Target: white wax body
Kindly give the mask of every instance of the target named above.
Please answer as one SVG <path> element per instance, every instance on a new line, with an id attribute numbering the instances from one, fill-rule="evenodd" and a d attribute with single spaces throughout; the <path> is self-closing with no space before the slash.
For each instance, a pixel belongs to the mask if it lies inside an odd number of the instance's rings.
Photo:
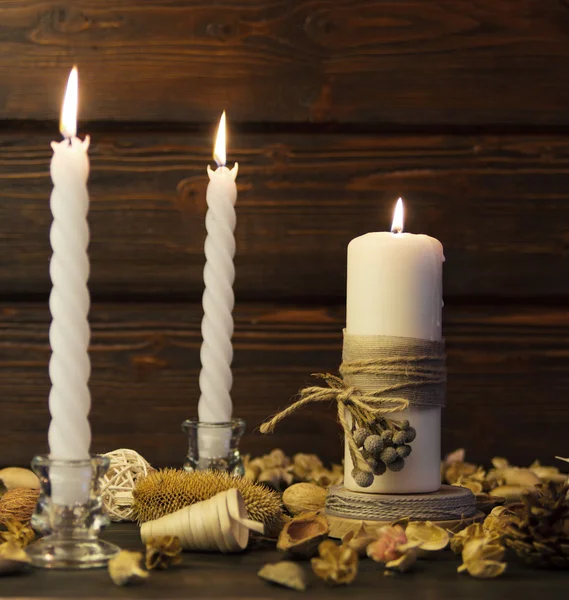
<path id="1" fill-rule="evenodd" d="M 439 241 L 429 236 L 404 233 L 376 232 L 353 239 L 348 246 L 346 333 L 354 335 L 378 335 L 406 337 L 437 341 L 442 339 L 442 265 L 444 261 L 443 248 Z M 354 491 L 368 493 L 424 493 L 440 489 L 441 431 L 441 407 L 411 408 L 391 416 L 396 419 L 408 419 L 418 434 L 412 445 L 412 454 L 406 459 L 405 469 L 395 473 L 388 470 L 384 475 L 375 477 L 372 486 L 365 488 L 358 487 L 351 475 L 353 465 L 347 445 L 345 451 L 345 488 Z"/>
<path id="2" fill-rule="evenodd" d="M 232 169 L 222 166 L 214 171 L 208 168 L 209 181 L 206 197 L 208 208 L 206 219 L 207 235 L 204 248 L 206 259 L 204 270 L 204 281 L 205 287 L 202 301 L 204 313 L 202 323 L 201 370 L 199 380 L 201 394 L 198 405 L 198 420 L 209 423 L 229 423 L 232 417 L 231 389 L 233 380 L 231 366 L 233 355 L 232 338 L 234 325 L 232 313 L 234 304 L 233 286 L 235 275 L 234 263 L 235 245 L 234 231 L 236 223 L 235 201 L 237 197 L 236 178 L 238 165 Z M 225 428 L 218 430 L 198 431 L 198 442 L 201 456 L 208 457 L 226 456 L 229 450 L 230 429 Z"/>
<path id="3" fill-rule="evenodd" d="M 75 137 L 52 145 L 54 152 L 50 170 L 54 187 L 50 203 L 53 219 L 50 234 L 50 240 L 53 252 L 50 264 L 52 287 L 49 302 L 52 318 L 49 335 L 52 354 L 49 365 L 51 384 L 49 407 L 51 418 L 48 436 L 51 459 L 68 461 L 84 461 L 89 459 L 91 433 L 88 418 L 91 401 L 88 383 L 90 375 L 90 362 L 88 352 L 90 333 L 88 318 L 90 299 L 87 284 L 90 269 L 87 249 L 89 242 L 89 229 L 87 219 L 89 204 L 87 185 L 89 170 L 88 150 L 89 137 L 83 142 Z M 68 505 L 88 500 L 91 469 L 90 465 L 83 469 L 55 467 L 51 471 L 53 500 L 59 504 Z"/>

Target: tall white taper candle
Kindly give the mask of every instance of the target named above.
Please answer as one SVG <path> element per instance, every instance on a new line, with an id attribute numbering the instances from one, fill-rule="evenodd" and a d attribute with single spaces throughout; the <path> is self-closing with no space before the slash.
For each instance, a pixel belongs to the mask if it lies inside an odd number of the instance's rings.
<path id="1" fill-rule="evenodd" d="M 210 423 L 229 423 L 232 416 L 232 403 L 231 399 L 232 377 L 231 365 L 233 354 L 232 344 L 234 295 L 233 290 L 235 271 L 233 260 L 235 252 L 234 232 L 236 223 L 235 202 L 238 194 L 235 181 L 238 171 L 237 162 L 231 170 L 226 167 L 225 130 L 225 112 L 220 121 L 214 152 L 214 158 L 219 167 L 214 171 L 208 166 L 207 170 L 210 181 L 208 185 L 206 198 L 207 202 L 206 227 L 204 281 L 202 334 L 203 340 L 200 354 L 202 367 L 199 380 L 201 394 L 198 406 L 199 421 Z M 207 456 L 221 456 L 226 454 L 228 439 L 218 441 L 200 436 L 200 454 Z"/>
<path id="2" fill-rule="evenodd" d="M 90 335 L 88 316 L 90 301 L 87 285 L 89 266 L 87 251 L 89 236 L 87 217 L 89 202 L 87 183 L 89 172 L 88 148 L 90 140 L 88 136 L 83 142 L 76 137 L 76 122 L 78 87 L 78 75 L 75 67 L 70 75 L 61 116 L 61 132 L 65 139 L 60 143 L 52 142 L 53 156 L 50 170 L 54 187 L 50 203 L 53 219 L 50 234 L 50 241 L 53 252 L 50 264 L 52 287 L 49 302 L 52 319 L 49 336 L 52 353 L 49 365 L 51 384 L 49 403 L 51 418 L 48 437 L 51 458 L 58 460 L 88 460 L 91 437 L 88 415 L 91 401 L 88 385 L 90 370 L 88 350 Z M 64 505 L 86 500 L 85 478 L 76 478 L 71 470 L 60 469 L 54 473 L 53 487 L 55 499 Z"/>
<path id="3" fill-rule="evenodd" d="M 442 279 L 443 247 L 439 241 L 429 236 L 403 233 L 403 203 L 399 199 L 391 232 L 368 233 L 351 241 L 348 247 L 347 300 L 346 333 L 354 335 L 378 335 L 415 338 L 436 341 L 441 340 L 442 304 Z M 388 472 L 375 478 L 371 487 L 361 489 L 351 477 L 352 461 L 349 451 L 345 451 L 345 486 L 350 490 L 369 493 L 419 493 L 436 491 L 440 486 L 440 445 L 441 407 L 411 407 L 404 413 L 396 413 L 391 416 L 396 419 L 408 419 L 417 431 L 417 436 L 412 445 L 413 450 L 401 472 Z"/>

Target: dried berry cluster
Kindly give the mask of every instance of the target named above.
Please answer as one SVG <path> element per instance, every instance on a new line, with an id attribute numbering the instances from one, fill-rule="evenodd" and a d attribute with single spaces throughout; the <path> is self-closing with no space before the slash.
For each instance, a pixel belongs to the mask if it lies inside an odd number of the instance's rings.
<path id="1" fill-rule="evenodd" d="M 406 458 L 410 455 L 412 450 L 411 445 L 416 436 L 416 430 L 409 425 L 409 420 L 397 421 L 380 418 L 370 427 L 357 427 L 353 432 L 354 439 L 371 471 L 365 471 L 357 467 L 353 469 L 352 476 L 360 487 L 369 487 L 373 482 L 374 476 L 381 476 L 388 470 L 396 472 L 404 468 Z"/>

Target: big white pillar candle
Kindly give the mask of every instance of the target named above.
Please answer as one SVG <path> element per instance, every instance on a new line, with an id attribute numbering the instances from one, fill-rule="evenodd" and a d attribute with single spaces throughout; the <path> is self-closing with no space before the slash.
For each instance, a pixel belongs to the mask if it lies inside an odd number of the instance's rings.
<path id="1" fill-rule="evenodd" d="M 90 303 L 87 281 L 89 276 L 89 261 L 87 251 L 89 236 L 87 217 L 89 202 L 87 183 L 89 172 L 88 137 L 82 142 L 76 135 L 76 124 L 78 89 L 78 69 L 74 68 L 70 74 L 62 111 L 60 129 L 65 139 L 61 142 L 52 142 L 53 156 L 50 169 L 53 185 L 50 205 L 53 216 L 50 239 L 53 252 L 50 264 L 52 287 L 49 302 L 52 319 L 49 332 L 49 338 L 52 352 L 49 365 L 50 384 L 49 407 L 51 418 L 48 435 L 50 458 L 54 460 L 81 461 L 90 459 L 91 432 L 88 417 L 91 402 L 88 382 L 90 375 L 90 362 L 88 352 L 90 337 L 88 314 Z M 85 501 L 88 497 L 91 467 L 80 474 L 77 468 L 52 468 L 52 484 L 54 501 L 67 505 Z"/>
<path id="2" fill-rule="evenodd" d="M 442 303 L 442 265 L 444 261 L 443 248 L 439 241 L 427 235 L 403 233 L 403 206 L 401 198 L 397 204 L 391 232 L 372 232 L 354 239 L 348 245 L 346 335 L 377 335 L 414 338 L 435 341 L 441 341 Z M 358 487 L 351 475 L 353 464 L 346 444 L 344 487 L 353 491 L 368 493 L 425 493 L 440 489 L 440 471 L 441 407 L 410 407 L 403 412 L 391 414 L 390 418 L 401 420 L 408 419 L 418 434 L 412 445 L 412 453 L 406 460 L 405 468 L 399 472 L 388 471 L 383 475 L 375 477 L 372 486 L 365 488 Z"/>
<path id="3" fill-rule="evenodd" d="M 232 346 L 234 293 L 233 286 L 235 275 L 234 261 L 235 245 L 234 233 L 236 222 L 235 204 L 237 196 L 236 178 L 238 170 L 238 163 L 231 169 L 226 168 L 226 129 L 224 112 L 221 117 L 213 155 L 218 167 L 215 171 L 208 166 L 209 181 L 206 198 L 208 207 L 206 218 L 207 236 L 205 242 L 204 292 L 202 301 L 204 313 L 202 323 L 201 370 L 199 380 L 201 394 L 198 405 L 199 422 L 210 423 L 229 423 L 232 418 L 231 388 L 233 380 L 231 366 L 233 354 Z M 201 431 L 199 435 L 200 455 L 213 458 L 228 455 L 231 430 L 226 429 Z"/>

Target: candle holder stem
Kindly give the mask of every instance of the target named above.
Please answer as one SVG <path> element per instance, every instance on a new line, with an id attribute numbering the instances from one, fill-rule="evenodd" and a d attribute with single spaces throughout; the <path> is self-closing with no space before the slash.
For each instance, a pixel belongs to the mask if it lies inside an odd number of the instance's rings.
<path id="1" fill-rule="evenodd" d="M 108 560 L 120 551 L 118 547 L 108 542 L 98 539 L 98 535 L 110 522 L 108 516 L 104 514 L 100 491 L 101 476 L 108 470 L 110 460 L 99 455 L 85 460 L 57 460 L 44 456 L 36 456 L 32 462 L 32 467 L 40 480 L 40 497 L 32 519 L 32 526 L 46 536 L 26 548 L 32 564 L 36 567 L 55 569 L 81 569 L 101 567 L 105 566 Z"/>
<path id="2" fill-rule="evenodd" d="M 186 420 L 182 424 L 182 429 L 188 437 L 189 444 L 187 457 L 184 463 L 184 470 L 191 472 L 202 470 L 211 470 L 224 471 L 233 475 L 244 476 L 244 467 L 239 448 L 239 442 L 245 430 L 245 421 L 241 419 L 234 419 L 230 422 L 220 423 L 212 423 L 202 422 L 195 418 Z"/>

